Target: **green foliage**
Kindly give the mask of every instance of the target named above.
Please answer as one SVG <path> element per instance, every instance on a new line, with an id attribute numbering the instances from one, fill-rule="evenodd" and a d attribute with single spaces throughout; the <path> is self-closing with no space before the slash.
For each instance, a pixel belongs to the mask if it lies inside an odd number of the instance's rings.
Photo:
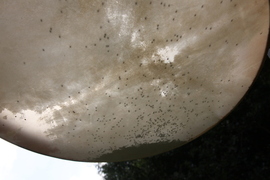
<path id="1" fill-rule="evenodd" d="M 204 135 L 189 143 L 177 149 L 152 157 L 131 161 L 108 163 L 98 168 L 105 174 L 105 180 L 174 180 L 178 179 L 195 180 L 200 179 L 239 180 L 270 179 L 270 85 L 270 61 L 267 57 L 263 66 L 257 79 L 239 105 L 219 124 Z"/>

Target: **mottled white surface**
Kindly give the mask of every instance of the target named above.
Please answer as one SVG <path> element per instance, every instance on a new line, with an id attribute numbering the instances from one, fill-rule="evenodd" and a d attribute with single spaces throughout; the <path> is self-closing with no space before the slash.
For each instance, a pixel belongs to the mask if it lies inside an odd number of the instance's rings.
<path id="1" fill-rule="evenodd" d="M 269 24 L 268 0 L 201 0 L 137 1 L 126 1 L 48 0 L 44 1 L 38 0 L 12 1 L 0 0 L 0 137 L 18 145 L 41 153 L 62 158 L 83 161 L 117 161 L 144 157 L 165 151 L 178 146 L 195 138 L 217 123 L 238 103 L 250 86 L 260 66 L 265 48 Z"/>

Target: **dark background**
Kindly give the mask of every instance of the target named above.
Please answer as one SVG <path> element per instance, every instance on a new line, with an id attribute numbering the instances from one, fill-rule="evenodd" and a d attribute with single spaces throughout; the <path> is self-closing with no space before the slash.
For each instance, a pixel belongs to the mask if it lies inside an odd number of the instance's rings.
<path id="1" fill-rule="evenodd" d="M 254 82 L 245 96 L 235 109 L 223 120 L 215 127 L 200 137 L 189 143 L 177 149 L 152 157 L 131 161 L 112 163 L 108 163 L 99 167 L 99 170 L 105 174 L 105 180 L 167 180 L 182 179 L 186 180 L 209 179 L 216 179 L 221 180 L 225 179 L 236 180 L 270 180 L 270 88 L 270 60 L 265 54 L 264 62 L 258 75 Z M 269 38 L 268 45 L 267 49 L 269 49 Z"/>

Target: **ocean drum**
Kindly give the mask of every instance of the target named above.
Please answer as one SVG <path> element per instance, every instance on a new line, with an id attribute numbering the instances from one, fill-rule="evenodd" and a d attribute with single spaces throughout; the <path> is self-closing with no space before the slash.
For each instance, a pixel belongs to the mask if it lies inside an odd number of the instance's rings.
<path id="1" fill-rule="evenodd" d="M 11 0 L 0 0 L 0 137 L 21 147 L 46 155 L 70 160 L 98 162 L 103 161 L 120 161 L 146 157 L 167 151 L 180 146 L 192 140 L 208 130 L 216 124 L 233 109 L 250 87 L 262 62 L 268 34 L 269 22 L 269 2 L 265 0 L 174 0 L 160 1 L 138 0 L 131 1 L 121 0 L 105 1 L 89 0 Z"/>

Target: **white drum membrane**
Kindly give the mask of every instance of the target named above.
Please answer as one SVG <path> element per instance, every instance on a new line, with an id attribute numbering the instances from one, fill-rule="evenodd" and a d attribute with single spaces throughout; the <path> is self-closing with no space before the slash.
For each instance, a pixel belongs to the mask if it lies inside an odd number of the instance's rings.
<path id="1" fill-rule="evenodd" d="M 264 55 L 269 25 L 269 2 L 265 0 L 225 0 L 221 1 L 211 0 L 179 0 L 157 1 L 140 0 L 132 1 L 119 0 L 115 1 L 59 0 L 34 0 L 14 1 L 0 0 L 0 137 L 27 149 L 51 156 L 78 161 L 120 161 L 146 157 L 172 149 L 192 140 L 208 130 L 217 123 L 233 109 L 249 88 L 255 77 Z"/>

